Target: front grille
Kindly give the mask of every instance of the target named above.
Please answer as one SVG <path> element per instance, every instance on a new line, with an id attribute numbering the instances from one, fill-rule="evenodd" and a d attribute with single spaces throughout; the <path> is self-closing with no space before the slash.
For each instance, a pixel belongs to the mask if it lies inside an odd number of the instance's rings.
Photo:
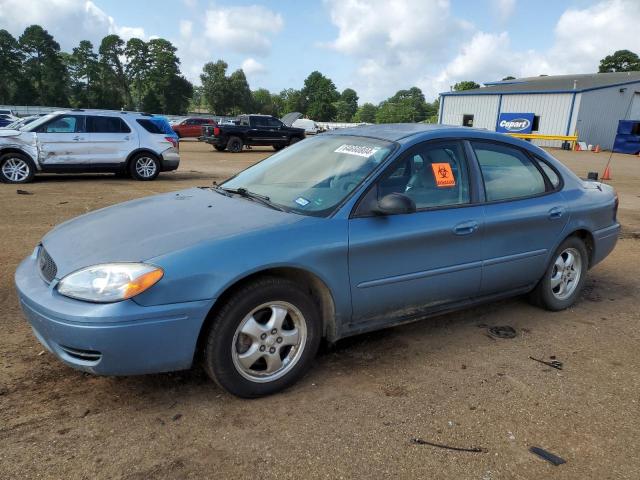
<path id="1" fill-rule="evenodd" d="M 55 263 L 46 250 L 42 245 L 38 253 L 38 267 L 41 275 L 44 280 L 49 283 L 56 277 L 57 271 L 57 267 Z"/>

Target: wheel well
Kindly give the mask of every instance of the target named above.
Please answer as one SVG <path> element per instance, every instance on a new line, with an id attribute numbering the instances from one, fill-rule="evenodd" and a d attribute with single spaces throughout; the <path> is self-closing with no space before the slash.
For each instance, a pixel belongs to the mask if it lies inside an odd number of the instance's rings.
<path id="1" fill-rule="evenodd" d="M 574 236 L 580 238 L 584 243 L 586 247 L 588 254 L 589 265 L 593 264 L 592 263 L 594 252 L 594 241 L 593 236 L 590 231 L 583 229 L 575 231 L 569 236 Z"/>
<path id="2" fill-rule="evenodd" d="M 139 154 L 144 153 L 149 155 L 153 157 L 157 160 L 160 161 L 160 159 L 158 155 L 154 152 L 148 149 L 139 149 L 130 153 L 126 161 L 126 167 L 124 167 L 128 170 L 130 166 L 132 159 L 138 155 Z"/>
<path id="3" fill-rule="evenodd" d="M 2 156 L 9 153 L 17 153 L 25 156 L 31 160 L 34 163 L 34 159 L 26 152 L 18 148 L 7 147 L 9 148 L 4 148 L 0 150 L 0 156 Z"/>
<path id="4" fill-rule="evenodd" d="M 227 288 L 217 300 L 209 312 L 201 328 L 197 344 L 196 355 L 201 352 L 205 341 L 207 332 L 218 311 L 228 298 L 245 285 L 263 277 L 277 277 L 289 279 L 304 287 L 320 309 L 322 324 L 323 338 L 335 339 L 335 307 L 333 297 L 329 289 L 323 281 L 315 275 L 305 270 L 291 267 L 279 267 L 259 271 L 241 279 Z"/>

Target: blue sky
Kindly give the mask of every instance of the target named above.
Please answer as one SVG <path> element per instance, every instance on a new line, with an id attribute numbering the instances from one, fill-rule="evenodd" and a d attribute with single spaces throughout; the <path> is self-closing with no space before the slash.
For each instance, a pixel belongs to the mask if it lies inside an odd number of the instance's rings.
<path id="1" fill-rule="evenodd" d="M 84 38 L 97 43 L 107 33 L 119 33 L 122 37 L 167 38 L 178 47 L 184 74 L 197 83 L 203 63 L 221 58 L 228 62 L 231 70 L 244 67 L 252 89 L 263 87 L 276 91 L 286 88 L 300 88 L 305 77 L 314 69 L 331 77 L 340 90 L 349 87 L 356 89 L 363 101 L 379 102 L 399 89 L 418 85 L 430 100 L 459 80 L 492 81 L 507 76 L 595 72 L 600 58 L 622 47 L 640 52 L 640 37 L 636 34 L 640 19 L 640 1 L 636 0 L 477 0 L 298 0 L 261 1 L 257 0 L 129 0 L 0 0 L 0 26 L 18 36 L 27 24 L 38 23 L 50 31 L 67 51 Z"/>

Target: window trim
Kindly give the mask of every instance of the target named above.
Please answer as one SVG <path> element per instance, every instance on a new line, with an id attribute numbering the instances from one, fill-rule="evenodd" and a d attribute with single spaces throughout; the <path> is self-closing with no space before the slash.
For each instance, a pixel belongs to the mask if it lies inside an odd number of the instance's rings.
<path id="1" fill-rule="evenodd" d="M 411 146 L 401 153 L 398 157 L 394 159 L 380 171 L 366 188 L 352 208 L 348 219 L 380 217 L 373 212 L 359 212 L 360 208 L 362 204 L 373 189 L 377 190 L 379 181 L 382 176 L 397 163 L 405 162 L 409 156 L 415 155 L 416 149 L 424 145 L 436 145 L 444 143 L 457 143 L 460 147 L 465 163 L 469 187 L 469 202 L 464 203 L 418 208 L 413 212 L 406 214 L 393 214 L 385 215 L 383 217 L 399 215 L 411 215 L 417 213 L 457 208 L 464 208 L 478 205 L 482 203 L 477 195 L 475 183 L 475 173 L 470 165 L 470 160 L 465 143 L 466 138 L 453 137 L 433 139 L 419 142 Z"/>
<path id="2" fill-rule="evenodd" d="M 543 176 L 548 187 L 548 191 L 551 193 L 559 191 L 563 189 L 564 185 L 564 179 L 558 169 L 549 162 L 545 160 L 539 156 L 531 152 L 527 152 L 543 175 Z M 559 180 L 559 183 L 557 187 L 554 187 L 551 181 L 540 165 L 540 163 L 543 163 L 549 167 L 557 176 Z"/>
<path id="3" fill-rule="evenodd" d="M 86 115 L 85 118 L 85 129 L 86 133 L 91 134 L 128 134 L 132 133 L 132 127 L 121 117 L 114 116 L 108 115 Z M 101 132 L 89 131 L 88 126 L 88 120 L 94 118 L 102 118 L 115 119 L 119 121 L 121 126 L 124 125 L 129 131 L 107 132 Z"/>
<path id="4" fill-rule="evenodd" d="M 527 150 L 518 146 L 508 143 L 496 140 L 473 138 L 469 138 L 470 149 L 473 154 L 474 158 L 479 170 L 484 196 L 484 204 L 489 205 L 537 198 L 555 193 L 561 189 L 564 185 L 563 178 L 559 175 L 561 182 L 558 189 L 550 189 L 549 186 L 553 187 L 542 169 L 536 161 L 536 156 Z M 496 200 L 488 200 L 486 192 L 486 187 L 483 172 L 472 143 L 480 143 L 491 144 L 514 149 L 519 151 L 527 157 L 542 176 L 545 186 L 545 191 L 537 194 L 519 197 L 513 197 Z"/>

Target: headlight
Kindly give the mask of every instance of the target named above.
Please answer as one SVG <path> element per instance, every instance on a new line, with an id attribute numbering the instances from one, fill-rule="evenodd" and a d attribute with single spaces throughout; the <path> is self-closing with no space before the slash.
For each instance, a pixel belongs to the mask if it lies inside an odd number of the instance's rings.
<path id="1" fill-rule="evenodd" d="M 65 296 L 81 300 L 104 303 L 121 301 L 135 296 L 145 291 L 159 281 L 164 273 L 162 269 L 154 266 L 141 263 L 113 263 L 96 265 L 82 269 L 68 275 L 61 280 L 57 287 L 58 292 Z"/>

